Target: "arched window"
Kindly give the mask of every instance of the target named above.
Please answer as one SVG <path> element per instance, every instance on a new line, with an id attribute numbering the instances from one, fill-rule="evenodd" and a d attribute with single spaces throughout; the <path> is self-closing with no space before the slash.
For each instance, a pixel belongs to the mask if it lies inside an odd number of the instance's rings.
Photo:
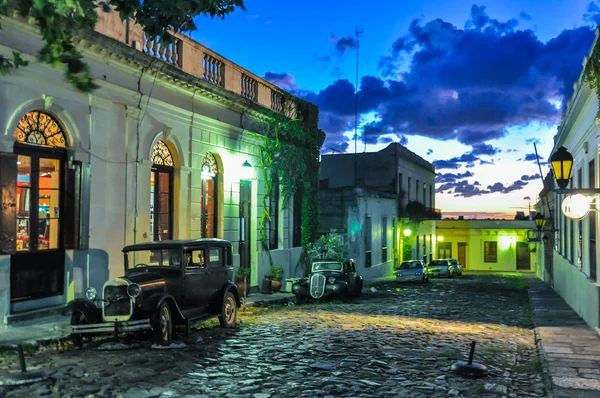
<path id="1" fill-rule="evenodd" d="M 34 111 L 28 113 L 21 118 L 13 134 L 16 139 L 15 152 L 18 156 L 17 161 L 17 251 L 28 252 L 34 252 L 45 250 L 58 249 L 60 244 L 61 190 L 64 172 L 63 168 L 64 152 L 66 145 L 65 135 L 59 123 L 51 116 L 42 112 Z"/>
<path id="2" fill-rule="evenodd" d="M 202 162 L 201 171 L 202 185 L 200 202 L 201 208 L 201 236 L 204 238 L 210 238 L 217 237 L 217 223 L 218 217 L 217 213 L 218 205 L 218 184 L 219 172 L 216 160 L 212 153 L 207 152 L 204 157 Z"/>
<path id="3" fill-rule="evenodd" d="M 150 199 L 150 224 L 152 239 L 154 241 L 173 239 L 173 187 L 174 161 L 171 152 L 166 143 L 162 141 L 158 141 L 153 148 L 151 156 L 153 163 L 151 174 Z"/>

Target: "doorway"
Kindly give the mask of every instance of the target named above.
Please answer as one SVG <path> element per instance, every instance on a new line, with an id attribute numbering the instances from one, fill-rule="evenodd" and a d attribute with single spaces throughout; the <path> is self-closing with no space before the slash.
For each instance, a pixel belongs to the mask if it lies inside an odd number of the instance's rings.
<path id="1" fill-rule="evenodd" d="M 245 268 L 250 268 L 251 264 L 251 227 L 252 221 L 251 210 L 251 181 L 242 180 L 240 183 L 240 193 L 239 216 L 239 235 L 240 267 Z"/>
<path id="2" fill-rule="evenodd" d="M 516 262 L 516 266 L 517 270 L 524 271 L 530 271 L 531 268 L 530 261 L 529 244 L 526 242 L 517 242 L 516 247 L 517 245 L 517 249 L 516 256 L 517 254 Z"/>
<path id="3" fill-rule="evenodd" d="M 458 242 L 458 251 L 457 258 L 462 267 L 463 270 L 468 268 L 466 261 L 466 246 L 467 246 L 466 242 Z"/>

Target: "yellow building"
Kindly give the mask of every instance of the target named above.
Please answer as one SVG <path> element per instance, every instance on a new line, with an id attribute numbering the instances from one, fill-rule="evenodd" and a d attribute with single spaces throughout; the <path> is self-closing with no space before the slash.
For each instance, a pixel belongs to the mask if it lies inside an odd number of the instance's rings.
<path id="1" fill-rule="evenodd" d="M 536 253 L 539 245 L 530 239 L 535 234 L 535 222 L 528 220 L 437 220 L 436 225 L 436 243 L 435 258 L 455 258 L 459 260 L 465 270 L 480 271 L 511 271 L 536 272 L 538 265 Z"/>

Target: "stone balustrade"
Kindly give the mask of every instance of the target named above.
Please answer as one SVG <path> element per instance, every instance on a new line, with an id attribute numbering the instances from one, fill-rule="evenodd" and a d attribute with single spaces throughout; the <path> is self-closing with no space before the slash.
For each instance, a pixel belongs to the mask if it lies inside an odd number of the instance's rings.
<path id="1" fill-rule="evenodd" d="M 141 27 L 131 20 L 121 21 L 117 12 L 107 13 L 100 12 L 96 31 L 126 44 L 138 50 L 172 65 L 191 75 L 207 81 L 228 91 L 238 94 L 243 98 L 247 99 L 280 113 L 284 113 L 286 108 L 284 91 L 273 84 L 236 64 L 183 34 L 175 34 L 175 43 L 163 44 L 156 38 L 150 38 L 146 37 Z M 309 107 L 315 107 L 309 111 L 317 114 L 318 110 L 312 103 Z"/>

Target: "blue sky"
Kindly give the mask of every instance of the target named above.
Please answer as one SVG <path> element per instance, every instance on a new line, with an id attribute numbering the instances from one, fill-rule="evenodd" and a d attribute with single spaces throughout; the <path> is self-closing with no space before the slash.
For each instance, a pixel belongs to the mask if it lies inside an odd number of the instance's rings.
<path id="1" fill-rule="evenodd" d="M 365 151 L 363 132 L 367 132 L 367 151 L 379 150 L 395 140 L 437 166 L 436 205 L 447 216 L 463 215 L 467 217 L 512 216 L 535 202 L 542 185 L 534 153 L 533 141 L 543 161 L 549 157 L 563 105 L 570 95 L 573 83 L 580 74 L 583 56 L 590 50 L 594 38 L 593 29 L 600 19 L 600 9 L 596 0 L 567 0 L 489 1 L 482 3 L 458 0 L 451 2 L 432 0 L 421 2 L 382 1 L 375 3 L 353 1 L 309 0 L 298 1 L 246 0 L 246 11 L 239 10 L 221 20 L 200 17 L 192 37 L 220 54 L 289 91 L 318 105 L 321 113 L 320 126 L 328 135 L 322 152 L 353 152 L 354 96 L 356 54 L 355 27 L 362 28 L 359 50 L 359 98 L 360 120 L 358 151 Z M 548 165 L 543 165 L 542 174 L 547 173 Z"/>

